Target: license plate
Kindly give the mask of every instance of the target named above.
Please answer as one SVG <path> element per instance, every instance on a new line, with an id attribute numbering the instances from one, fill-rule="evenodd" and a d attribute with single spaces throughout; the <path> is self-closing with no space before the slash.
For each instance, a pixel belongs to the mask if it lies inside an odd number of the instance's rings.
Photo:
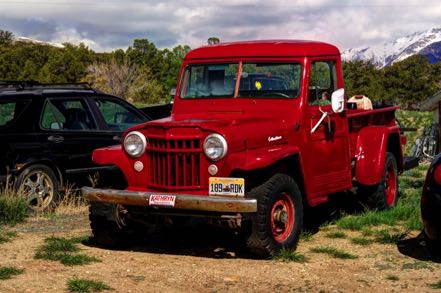
<path id="1" fill-rule="evenodd" d="M 154 206 L 170 207 L 174 207 L 176 198 L 176 196 L 172 195 L 153 195 L 153 194 L 149 196 L 149 205 Z"/>
<path id="2" fill-rule="evenodd" d="M 233 178 L 213 177 L 209 177 L 209 195 L 215 195 L 230 196 L 243 197 L 245 193 L 245 183 L 243 178 Z"/>

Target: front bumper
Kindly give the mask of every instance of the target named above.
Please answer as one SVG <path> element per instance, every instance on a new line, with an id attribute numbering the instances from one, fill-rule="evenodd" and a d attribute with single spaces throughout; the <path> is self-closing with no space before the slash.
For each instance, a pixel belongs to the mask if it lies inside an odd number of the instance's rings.
<path id="1" fill-rule="evenodd" d="M 162 207 L 160 208 L 187 210 L 235 213 L 252 213 L 257 211 L 257 199 L 210 196 L 200 196 L 184 194 L 178 194 L 154 192 L 138 192 L 121 190 L 107 189 L 99 189 L 88 187 L 83 187 L 81 190 L 84 198 L 90 201 L 112 203 L 125 205 L 144 206 L 150 206 L 154 207 L 154 205 L 150 205 L 149 201 L 150 195 L 169 195 L 176 196 L 175 202 L 173 207 Z"/>

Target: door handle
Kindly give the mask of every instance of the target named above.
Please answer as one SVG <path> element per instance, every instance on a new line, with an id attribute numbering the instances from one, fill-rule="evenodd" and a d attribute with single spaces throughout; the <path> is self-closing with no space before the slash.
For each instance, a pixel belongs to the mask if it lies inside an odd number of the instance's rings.
<path id="1" fill-rule="evenodd" d="M 55 143 L 60 143 L 64 141 L 64 137 L 63 137 L 59 135 L 52 135 L 48 137 L 47 140 Z"/>

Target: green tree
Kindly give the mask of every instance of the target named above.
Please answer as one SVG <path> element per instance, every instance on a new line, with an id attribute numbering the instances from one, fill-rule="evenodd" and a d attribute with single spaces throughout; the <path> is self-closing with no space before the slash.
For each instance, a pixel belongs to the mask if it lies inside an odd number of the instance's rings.
<path id="1" fill-rule="evenodd" d="M 162 52 L 163 55 L 162 60 L 161 72 L 159 81 L 164 85 L 166 92 L 169 92 L 171 88 L 176 87 L 178 75 L 179 75 L 181 65 L 184 58 L 186 54 L 190 51 L 190 47 L 187 45 L 179 45 L 170 50 L 165 48 Z"/>
<path id="2" fill-rule="evenodd" d="M 376 69 L 372 63 L 363 61 L 357 61 L 353 62 L 343 62 L 343 68 L 345 87 L 346 92 L 348 97 L 355 95 L 364 95 L 369 97 L 374 101 L 378 101 L 384 99 L 383 94 L 383 90 L 382 83 L 383 75 L 382 71 Z"/>
<path id="3" fill-rule="evenodd" d="M 394 63 L 394 64 L 383 69 L 384 73 L 383 85 L 384 87 L 384 93 L 388 100 L 401 105 L 405 108 L 416 108 L 418 103 L 424 99 L 431 96 L 439 89 L 437 77 L 433 75 L 433 67 L 425 57 L 421 55 L 414 55 L 400 62 Z"/>
<path id="4" fill-rule="evenodd" d="M 38 76 L 38 69 L 32 59 L 28 59 L 25 63 L 23 68 L 21 71 L 19 79 L 22 80 L 37 80 Z"/>
<path id="5" fill-rule="evenodd" d="M 11 45 L 14 40 L 14 36 L 12 32 L 4 30 L 0 30 L 0 45 Z"/>
<path id="6" fill-rule="evenodd" d="M 220 43 L 220 38 L 216 37 L 209 37 L 207 41 L 208 44 L 211 45 Z"/>

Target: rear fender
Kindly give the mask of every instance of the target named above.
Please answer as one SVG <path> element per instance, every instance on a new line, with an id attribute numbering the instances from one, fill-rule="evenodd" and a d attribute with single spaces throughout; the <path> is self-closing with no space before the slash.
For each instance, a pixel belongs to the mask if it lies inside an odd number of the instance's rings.
<path id="1" fill-rule="evenodd" d="M 391 131 L 388 127 L 366 127 L 360 130 L 358 137 L 355 154 L 356 163 L 355 166 L 355 176 L 358 182 L 364 185 L 372 185 L 377 184 L 380 182 L 383 175 L 388 143 L 388 138 Z"/>
<path id="2" fill-rule="evenodd" d="M 40 158 L 37 157 L 33 158 L 29 158 L 24 162 L 15 164 L 12 174 L 14 177 L 18 177 L 22 171 L 29 167 L 30 166 L 38 164 L 44 165 L 50 168 L 54 173 L 58 180 L 60 184 L 60 189 L 64 189 L 65 185 L 65 179 L 63 174 L 56 164 L 53 163 L 50 159 L 46 158 Z"/>

